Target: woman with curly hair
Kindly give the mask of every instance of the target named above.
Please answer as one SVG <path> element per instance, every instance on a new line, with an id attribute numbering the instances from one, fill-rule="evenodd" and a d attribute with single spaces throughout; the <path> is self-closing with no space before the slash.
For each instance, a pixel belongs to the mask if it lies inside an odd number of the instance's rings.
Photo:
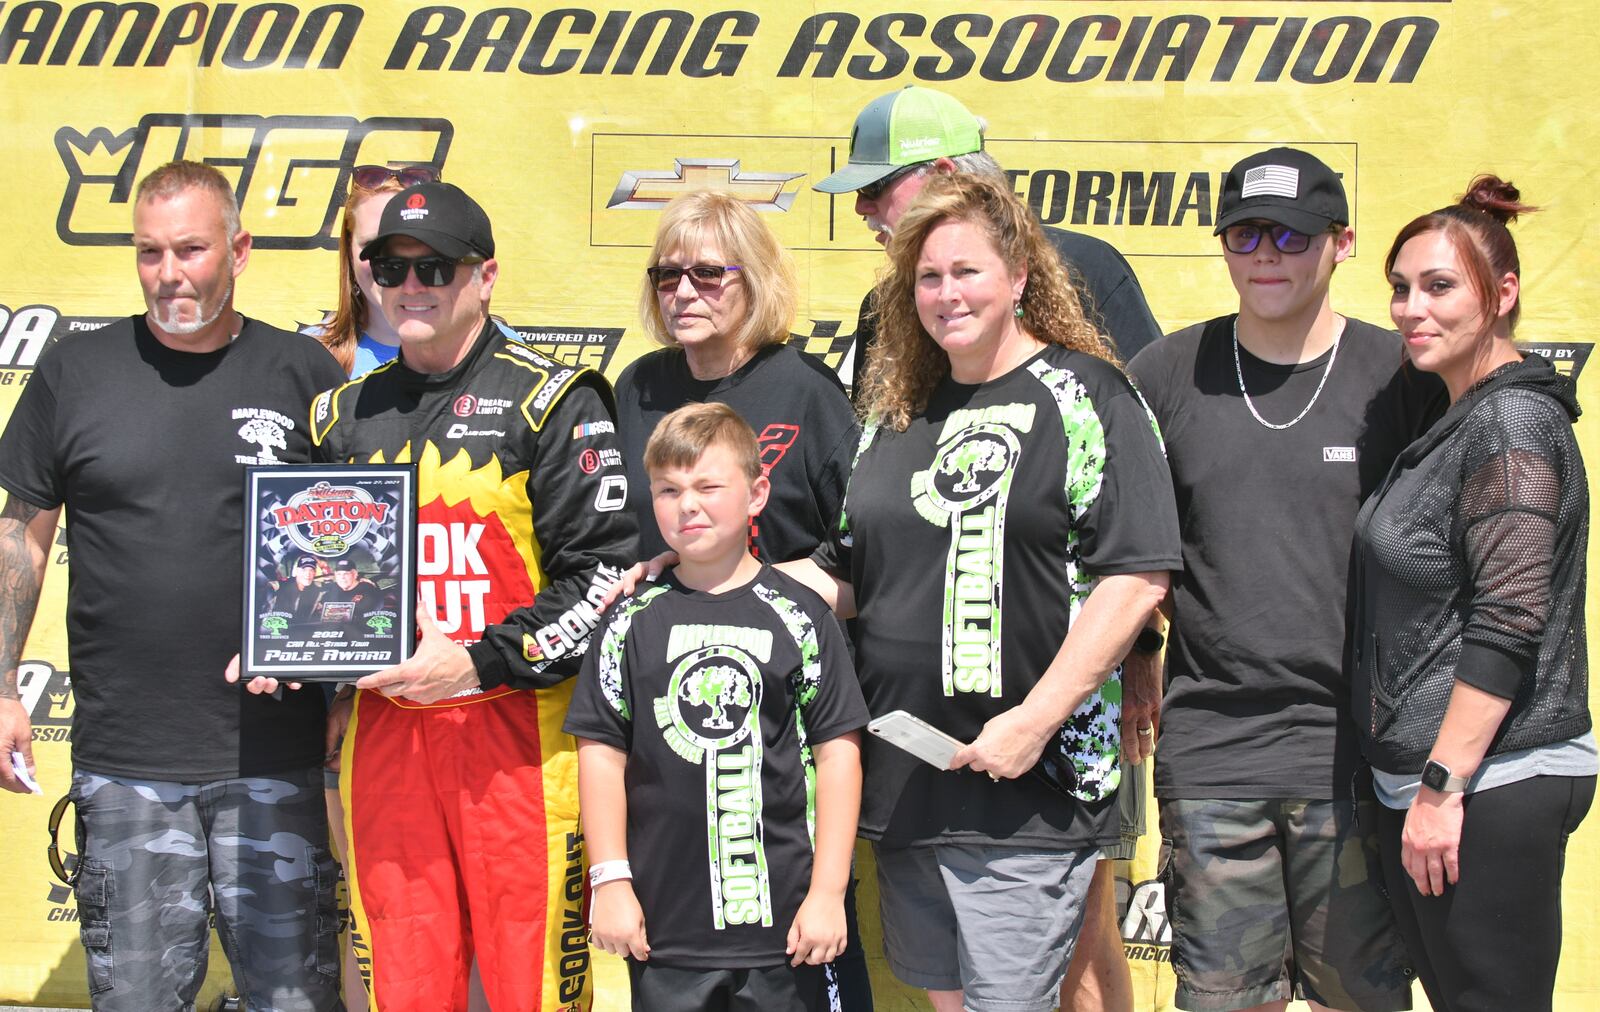
<path id="1" fill-rule="evenodd" d="M 928 990 L 935 1009 L 1052 1009 L 1084 915 L 1083 903 L 1101 846 L 1116 842 L 1121 661 L 1181 561 L 1170 475 L 1149 413 L 1116 364 L 1110 344 L 1085 317 L 1068 275 L 1028 209 L 1003 185 L 959 173 L 930 180 L 889 241 L 890 267 L 877 288 L 881 330 L 867 362 L 861 401 L 865 424 L 839 530 L 809 560 L 785 566 L 857 621 L 858 669 L 871 713 L 904 710 L 965 743 L 946 770 L 938 770 L 878 740 L 868 739 L 861 831 L 875 846 L 886 948 L 897 977 Z"/>
<path id="2" fill-rule="evenodd" d="M 1561 883 L 1566 840 L 1591 808 L 1599 765 L 1588 705 L 1585 615 L 1588 484 L 1573 425 L 1580 413 L 1572 380 L 1512 342 L 1520 307 L 1520 263 L 1507 223 L 1530 210 L 1511 183 L 1483 175 L 1457 203 L 1414 219 L 1399 232 L 1386 259 L 1393 319 L 1414 365 L 1443 379 L 1452 403 L 1442 419 L 1404 451 L 1357 517 L 1347 664 L 1352 676 L 1356 723 L 1380 801 L 1379 834 L 1390 905 L 1434 1010 L 1550 1009 L 1561 943 Z"/>

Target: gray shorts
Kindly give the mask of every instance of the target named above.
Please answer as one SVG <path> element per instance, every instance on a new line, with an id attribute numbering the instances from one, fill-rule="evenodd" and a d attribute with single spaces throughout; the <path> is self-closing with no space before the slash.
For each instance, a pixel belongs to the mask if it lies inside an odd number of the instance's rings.
<path id="1" fill-rule="evenodd" d="M 1282 999 L 1312 1000 L 1332 1008 L 1387 1012 L 1411 1008 L 1409 963 L 1383 892 L 1373 801 L 1362 801 L 1359 822 L 1353 802 L 1322 800 L 1167 800 L 1159 805 L 1165 847 L 1170 844 L 1170 860 L 1163 874 L 1173 942 L 1172 963 L 1178 979 L 1175 1004 L 1187 1010 L 1234 1010 Z"/>
<path id="2" fill-rule="evenodd" d="M 1060 986 L 1083 922 L 1084 904 L 1099 854 L 1098 849 L 1058 850 L 948 844 L 895 848 L 874 844 L 880 895 L 880 912 L 887 959 L 895 976 L 907 984 L 930 990 L 963 990 L 969 1012 L 1046 1012 L 1056 1007 Z"/>
<path id="3" fill-rule="evenodd" d="M 1146 828 L 1146 806 L 1145 771 L 1150 760 L 1138 765 L 1130 765 L 1124 760 L 1121 764 L 1122 775 L 1117 801 L 1120 841 L 1116 844 L 1101 848 L 1101 860 L 1134 860 L 1138 841 Z"/>

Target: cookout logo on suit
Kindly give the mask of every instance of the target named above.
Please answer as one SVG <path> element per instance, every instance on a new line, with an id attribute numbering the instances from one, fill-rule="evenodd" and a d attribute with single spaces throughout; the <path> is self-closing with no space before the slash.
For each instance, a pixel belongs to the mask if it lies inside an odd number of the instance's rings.
<path id="1" fill-rule="evenodd" d="M 719 931 L 731 924 L 773 924 L 773 911 L 761 813 L 762 739 L 759 720 L 762 686 L 759 664 L 771 659 L 772 635 L 768 630 L 728 626 L 687 624 L 672 627 L 666 660 L 675 664 L 666 695 L 653 700 L 655 719 L 670 747 L 687 761 L 705 766 L 708 858 L 713 923 Z"/>
<path id="2" fill-rule="evenodd" d="M 1001 597 L 1004 535 L 1007 501 L 1021 447 L 1017 432 L 1031 432 L 1036 412 L 1033 404 L 1009 404 L 953 412 L 944 425 L 932 466 L 912 475 L 911 492 L 915 508 L 928 522 L 951 530 L 944 586 L 941 670 L 944 694 L 973 693 L 1001 696 Z"/>

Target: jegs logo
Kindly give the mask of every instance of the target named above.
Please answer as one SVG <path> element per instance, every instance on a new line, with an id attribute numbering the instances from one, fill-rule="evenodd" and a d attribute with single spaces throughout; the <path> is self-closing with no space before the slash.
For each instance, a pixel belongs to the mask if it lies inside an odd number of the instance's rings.
<path id="1" fill-rule="evenodd" d="M 1558 372 L 1576 381 L 1581 373 L 1593 348 L 1592 343 L 1564 342 L 1526 342 L 1518 341 L 1518 346 L 1521 351 L 1535 353 L 1549 360 Z"/>
<path id="2" fill-rule="evenodd" d="M 564 327 L 518 324 L 511 324 L 515 336 L 521 343 L 565 365 L 588 368 L 605 373 L 624 332 L 624 328 L 578 327 Z"/>
<path id="3" fill-rule="evenodd" d="M 326 481 L 320 481 L 312 487 L 296 493 L 284 505 L 271 509 L 273 521 L 299 549 L 324 557 L 342 556 L 353 542 L 359 542 L 373 525 L 384 522 L 390 504 L 375 502 L 365 489 L 355 486 L 335 486 Z"/>
<path id="4" fill-rule="evenodd" d="M 453 136 L 453 124 L 441 118 L 327 116 L 175 113 L 148 113 L 135 126 L 115 133 L 111 127 L 95 126 L 84 132 L 71 125 L 58 128 L 54 143 L 68 177 L 56 222 L 61 242 L 81 246 L 123 246 L 131 241 L 131 202 L 135 183 L 160 164 L 189 157 L 215 166 L 234 182 L 243 220 L 249 224 L 256 249 L 337 249 L 334 223 L 348 189 L 350 168 L 357 164 L 431 164 L 443 169 Z"/>

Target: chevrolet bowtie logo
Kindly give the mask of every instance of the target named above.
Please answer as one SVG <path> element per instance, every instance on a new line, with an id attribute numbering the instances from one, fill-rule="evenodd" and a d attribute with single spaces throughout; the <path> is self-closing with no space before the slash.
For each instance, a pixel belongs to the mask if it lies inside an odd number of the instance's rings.
<path id="1" fill-rule="evenodd" d="M 795 199 L 796 191 L 788 188 L 792 181 L 802 178 L 806 173 L 744 173 L 739 159 L 676 159 L 673 171 L 625 171 L 607 203 L 607 209 L 643 209 L 660 210 L 672 199 L 682 194 L 707 189 L 724 190 L 758 210 L 788 211 Z"/>

